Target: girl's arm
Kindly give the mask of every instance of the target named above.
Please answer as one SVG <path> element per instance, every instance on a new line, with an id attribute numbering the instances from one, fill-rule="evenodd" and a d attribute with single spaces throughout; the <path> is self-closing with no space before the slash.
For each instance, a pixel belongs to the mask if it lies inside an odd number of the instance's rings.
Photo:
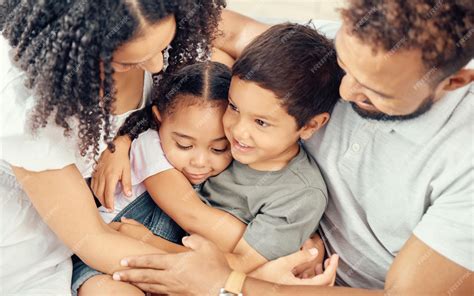
<path id="1" fill-rule="evenodd" d="M 201 201 L 187 179 L 178 170 L 172 169 L 147 178 L 144 183 L 147 190 L 158 205 L 164 211 L 177 223 L 189 233 L 196 233 L 212 241 L 225 253 L 230 266 L 234 269 L 244 272 L 249 272 L 267 262 L 265 258 L 250 246 L 242 237 L 246 228 L 245 224 L 227 212 L 210 207 Z"/>
<path id="2" fill-rule="evenodd" d="M 142 254 L 163 253 L 159 249 L 121 234 L 112 229 L 102 220 L 94 203 L 92 195 L 88 187 L 75 165 L 70 165 L 62 169 L 37 172 L 28 171 L 19 167 L 12 167 L 15 176 L 29 197 L 32 203 L 44 221 L 61 240 L 88 265 L 104 273 L 111 274 L 115 271 L 123 269 L 118 262 L 125 256 Z"/>
<path id="3" fill-rule="evenodd" d="M 216 243 L 223 252 L 232 252 L 241 238 L 247 226 L 232 215 L 224 211 L 210 207 L 201 201 L 187 179 L 178 170 L 172 169 L 149 177 L 144 182 L 146 188 L 154 200 L 160 207 L 164 211 L 178 224 L 189 233 L 197 233 Z"/>

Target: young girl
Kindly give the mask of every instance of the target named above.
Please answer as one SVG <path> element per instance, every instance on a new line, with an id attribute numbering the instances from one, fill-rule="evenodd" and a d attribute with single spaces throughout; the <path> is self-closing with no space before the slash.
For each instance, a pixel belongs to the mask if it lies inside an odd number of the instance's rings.
<path id="1" fill-rule="evenodd" d="M 122 130 L 132 129 L 132 133 L 150 126 L 150 128 L 138 136 L 131 145 L 130 154 L 132 188 L 130 197 L 124 195 L 121 188 L 117 188 L 114 201 L 114 208 L 112 212 L 102 206 L 98 209 L 105 222 L 118 221 L 125 217 L 133 219 L 143 224 L 154 234 L 166 238 L 162 242 L 160 249 L 173 252 L 181 250 L 174 245 L 165 242 L 179 243 L 185 232 L 156 206 L 148 193 L 161 184 L 148 181 L 155 176 L 174 167 L 179 171 L 194 185 L 202 184 L 206 179 L 223 171 L 231 162 L 230 148 L 222 127 L 222 118 L 227 106 L 227 98 L 231 77 L 230 69 L 221 63 L 207 62 L 184 67 L 173 74 L 165 76 L 160 82 L 160 88 L 153 96 L 152 104 L 141 112 L 147 113 L 148 120 L 135 121 L 136 115 L 131 115 Z M 116 284 L 110 278 L 101 276 L 99 272 L 86 265 L 75 256 L 72 287 L 74 295 L 79 288 L 79 295 L 95 293 L 107 293 L 108 286 Z"/>

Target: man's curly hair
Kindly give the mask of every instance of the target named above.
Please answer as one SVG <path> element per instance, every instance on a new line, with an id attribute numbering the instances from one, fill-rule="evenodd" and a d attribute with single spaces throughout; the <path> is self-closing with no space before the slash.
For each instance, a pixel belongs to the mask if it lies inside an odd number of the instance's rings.
<path id="1" fill-rule="evenodd" d="M 474 2 L 470 0 L 419 0 L 401 1 L 379 0 L 351 0 L 348 7 L 341 11 L 344 22 L 348 27 L 351 34 L 367 44 L 372 44 L 375 51 L 381 49 L 388 52 L 393 52 L 399 49 L 417 49 L 421 50 L 423 62 L 426 70 L 436 69 L 440 70 L 433 82 L 437 83 L 465 66 L 474 56 Z"/>
<path id="2" fill-rule="evenodd" d="M 115 99 L 112 62 L 113 52 L 121 45 L 133 39 L 145 24 L 155 24 L 167 16 L 174 15 L 177 23 L 177 31 L 169 52 L 168 70 L 172 71 L 184 65 L 193 63 L 209 53 L 225 1 L 213 0 L 174 0 L 74 0 L 68 1 L 46 0 L 6 0 L 0 7 L 0 30 L 16 52 L 15 59 L 27 76 L 26 86 L 33 89 L 37 102 L 31 120 L 33 131 L 46 126 L 50 119 L 65 129 L 65 136 L 70 136 L 72 129 L 72 120 L 78 120 L 79 149 L 82 156 L 91 153 L 94 157 L 98 156 L 101 129 L 104 133 L 103 140 L 111 146 L 112 130 L 110 117 Z M 100 61 L 103 65 L 103 79 L 101 79 Z"/>

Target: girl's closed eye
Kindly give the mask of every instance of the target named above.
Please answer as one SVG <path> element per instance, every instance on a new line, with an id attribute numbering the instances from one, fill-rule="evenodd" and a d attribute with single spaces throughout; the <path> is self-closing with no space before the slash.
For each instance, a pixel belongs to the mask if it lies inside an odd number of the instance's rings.
<path id="1" fill-rule="evenodd" d="M 180 143 L 176 142 L 177 147 L 182 150 L 187 150 L 192 149 L 193 146 L 191 145 L 181 145 Z"/>
<path id="2" fill-rule="evenodd" d="M 220 149 L 216 148 L 211 148 L 213 152 L 217 154 L 221 154 L 227 152 L 229 150 L 229 146 L 227 144 L 225 147 Z"/>

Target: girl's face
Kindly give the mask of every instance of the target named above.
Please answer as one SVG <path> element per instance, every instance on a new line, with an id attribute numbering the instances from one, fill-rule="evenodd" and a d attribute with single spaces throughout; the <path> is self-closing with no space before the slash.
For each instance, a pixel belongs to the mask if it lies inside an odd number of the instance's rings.
<path id="1" fill-rule="evenodd" d="M 176 21 L 173 15 L 166 17 L 156 24 L 151 26 L 145 26 L 140 30 L 140 34 L 128 42 L 119 47 L 114 53 L 113 56 L 112 66 L 116 72 L 126 72 L 131 70 L 140 68 L 151 73 L 157 73 L 161 71 L 163 67 L 163 52 L 174 38 L 176 31 Z"/>
<path id="2" fill-rule="evenodd" d="M 153 109 L 155 114 L 161 124 L 159 130 L 162 147 L 166 156 L 169 161 L 177 170 L 181 171 L 192 184 L 199 184 L 203 182 L 208 178 L 216 175 L 223 171 L 230 163 L 232 159 L 230 152 L 230 146 L 223 129 L 222 118 L 226 108 L 226 102 L 216 105 L 212 105 L 206 102 L 188 105 L 190 99 L 184 98 L 180 98 L 183 103 L 179 103 L 170 114 L 160 114 L 155 106 Z"/>

